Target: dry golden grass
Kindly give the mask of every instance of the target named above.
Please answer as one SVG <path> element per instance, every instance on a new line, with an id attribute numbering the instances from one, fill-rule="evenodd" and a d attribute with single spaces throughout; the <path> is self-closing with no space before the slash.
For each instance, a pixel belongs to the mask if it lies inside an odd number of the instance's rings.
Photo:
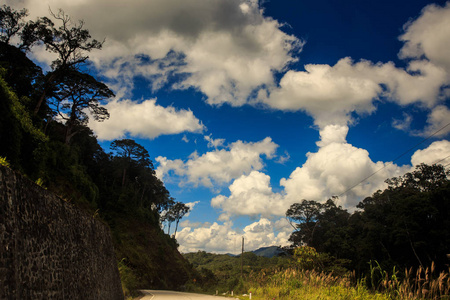
<path id="1" fill-rule="evenodd" d="M 252 299 L 349 299 L 374 299 L 378 300 L 391 299 L 450 299 L 450 281 L 449 272 L 443 272 L 435 274 L 435 267 L 433 263 L 429 268 L 420 268 L 414 272 L 410 269 L 405 271 L 404 276 L 399 276 L 399 272 L 394 269 L 391 274 L 381 269 L 379 265 L 372 267 L 368 285 L 365 279 L 361 280 L 356 280 L 354 272 L 344 276 L 335 276 L 321 272 L 295 269 L 290 269 L 271 272 L 265 271 L 250 274 L 246 283 L 248 290 L 252 292 Z"/>
<path id="2" fill-rule="evenodd" d="M 384 270 L 384 277 L 377 288 L 390 295 L 395 299 L 450 299 L 450 281 L 449 272 L 442 272 L 438 274 L 435 274 L 435 266 L 433 262 L 431 266 L 426 268 L 420 267 L 414 273 L 412 269 L 406 269 L 403 278 L 400 280 L 395 271 L 390 275 Z"/>

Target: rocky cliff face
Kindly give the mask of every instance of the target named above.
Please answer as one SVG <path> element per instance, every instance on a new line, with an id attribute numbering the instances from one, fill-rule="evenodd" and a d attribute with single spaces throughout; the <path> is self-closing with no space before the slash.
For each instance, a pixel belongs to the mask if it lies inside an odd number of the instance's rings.
<path id="1" fill-rule="evenodd" d="M 108 227 L 85 212 L 79 210 L 63 200 L 5 167 L 0 166 L 0 299 L 123 299 L 123 295 L 110 232 Z"/>

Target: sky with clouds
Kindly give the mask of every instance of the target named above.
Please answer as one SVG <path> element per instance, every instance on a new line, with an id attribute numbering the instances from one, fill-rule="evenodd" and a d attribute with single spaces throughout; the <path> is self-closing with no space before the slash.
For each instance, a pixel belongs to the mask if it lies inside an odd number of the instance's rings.
<path id="1" fill-rule="evenodd" d="M 49 15 L 49 8 L 56 12 L 60 7 L 75 20 L 82 19 L 94 38 L 105 41 L 102 50 L 90 53 L 91 72 L 115 90 L 116 97 L 105 104 L 111 116 L 107 122 L 89 124 L 106 150 L 114 139 L 133 138 L 148 149 L 160 177 L 175 199 L 188 204 L 192 210 L 181 222 L 177 238 L 182 252 L 202 250 L 219 253 L 239 253 L 242 235 L 246 240 L 246 249 L 253 250 L 263 246 L 285 245 L 292 229 L 283 216 L 290 205 L 303 199 L 323 201 L 339 194 L 338 204 L 353 212 L 358 202 L 385 186 L 384 179 L 404 174 L 421 162 L 450 164 L 450 40 L 450 2 L 417 0 L 344 1 L 322 0 L 318 1 L 196 0 L 50 0 L 6 0 L 6 4 L 18 8 L 27 7 L 31 18 Z M 32 58 L 44 65 L 52 61 L 52 56 L 41 49 L 35 47 Z"/>

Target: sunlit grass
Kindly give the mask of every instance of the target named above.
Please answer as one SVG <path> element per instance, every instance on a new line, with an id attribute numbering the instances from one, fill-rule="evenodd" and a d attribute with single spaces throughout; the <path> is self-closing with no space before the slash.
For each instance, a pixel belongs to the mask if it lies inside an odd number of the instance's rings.
<path id="1" fill-rule="evenodd" d="M 378 274 L 378 279 L 376 283 L 372 283 L 372 287 L 388 295 L 393 299 L 450 299 L 450 281 L 449 272 L 442 272 L 438 274 L 435 274 L 435 266 L 433 262 L 430 267 L 420 267 L 414 272 L 412 268 L 404 272 L 403 276 L 399 276 L 399 272 L 394 268 L 391 274 L 381 268 L 378 262 L 376 267 L 371 267 L 372 279 Z"/>
<path id="2" fill-rule="evenodd" d="M 352 273 L 345 276 L 335 276 L 321 272 L 290 269 L 269 274 L 262 272 L 255 274 L 250 274 L 246 282 L 246 287 L 252 294 L 252 299 L 258 300 L 265 299 L 365 299 L 371 300 L 398 299 L 450 299 L 450 282 L 449 273 L 443 272 L 434 276 L 434 264 L 429 268 L 419 268 L 413 276 L 412 270 L 406 270 L 401 279 L 398 271 L 393 270 L 392 275 L 381 269 L 379 265 L 373 268 L 369 279 L 370 285 L 364 280 L 356 281 Z M 239 299 L 249 299 L 249 296 L 240 296 Z"/>
<path id="3" fill-rule="evenodd" d="M 249 291 L 252 292 L 252 299 L 260 300 L 261 299 L 350 299 L 372 299 L 381 300 L 390 298 L 383 294 L 379 293 L 372 293 L 363 285 L 359 285 L 353 286 L 349 277 L 339 277 L 314 271 L 304 271 L 292 269 L 278 272 L 267 278 L 263 272 L 249 277 Z M 240 299 L 247 299 L 250 297 L 240 297 Z"/>

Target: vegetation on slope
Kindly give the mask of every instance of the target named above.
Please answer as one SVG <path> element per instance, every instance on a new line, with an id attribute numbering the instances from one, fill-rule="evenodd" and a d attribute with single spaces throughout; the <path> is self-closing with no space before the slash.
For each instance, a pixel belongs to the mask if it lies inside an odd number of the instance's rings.
<path id="1" fill-rule="evenodd" d="M 188 253 L 183 255 L 192 265 L 198 273 L 197 277 L 187 287 L 195 292 L 201 290 L 209 292 L 214 292 L 217 290 L 225 291 L 245 292 L 244 283 L 241 278 L 242 273 L 246 278 L 251 274 L 260 272 L 264 270 L 279 270 L 287 268 L 291 265 L 291 258 L 284 256 L 277 256 L 270 258 L 256 255 L 251 252 L 246 252 L 242 256 L 231 256 L 227 254 L 217 254 L 207 253 L 203 251 L 199 251 L 196 253 Z"/>
<path id="2" fill-rule="evenodd" d="M 176 289 L 182 287 L 193 272 L 186 260 L 178 253 L 176 240 L 163 233 L 160 227 L 160 214 L 165 211 L 169 222 L 178 222 L 182 215 L 171 209 L 175 206 L 186 212 L 184 204 L 176 203 L 162 183 L 156 176 L 150 156 L 146 149 L 132 140 L 127 139 L 114 141 L 109 153 L 100 147 L 92 131 L 87 127 L 88 115 L 85 111 L 90 110 L 90 116 L 99 122 L 109 117 L 107 110 L 101 106 L 101 102 L 115 95 L 108 87 L 89 74 L 83 72 L 88 64 L 87 53 L 92 50 L 101 48 L 102 44 L 91 37 L 82 22 L 74 23 L 62 10 L 53 15 L 53 20 L 44 17 L 34 21 L 25 22 L 26 10 L 16 11 L 5 5 L 0 10 L 0 153 L 1 161 L 68 201 L 88 211 L 95 217 L 107 222 L 111 228 L 120 269 L 126 290 L 137 288 L 165 288 Z M 45 46 L 48 51 L 56 53 L 57 57 L 51 66 L 51 70 L 45 73 L 25 55 L 36 43 Z"/>

